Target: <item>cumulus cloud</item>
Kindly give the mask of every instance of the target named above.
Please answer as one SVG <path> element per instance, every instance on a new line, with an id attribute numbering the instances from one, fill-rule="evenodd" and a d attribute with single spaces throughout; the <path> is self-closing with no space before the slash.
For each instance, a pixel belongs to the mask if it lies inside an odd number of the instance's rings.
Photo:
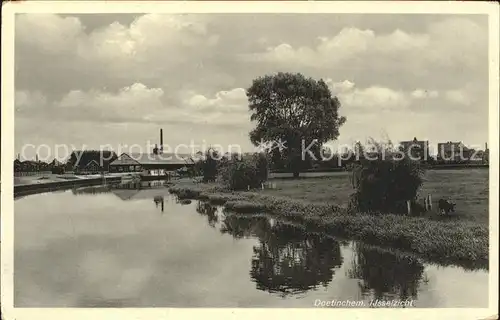
<path id="1" fill-rule="evenodd" d="M 63 17 L 52 14 L 24 14 L 17 17 L 16 24 L 16 40 L 21 50 L 34 50 L 50 56 L 62 56 L 66 59 L 70 59 L 70 64 L 76 64 L 94 71 L 108 72 L 107 76 L 122 77 L 131 77 L 135 76 L 152 77 L 168 70 L 170 66 L 189 61 L 189 55 L 194 49 L 198 50 L 215 45 L 218 41 L 218 35 L 208 35 L 205 21 L 196 15 L 169 15 L 147 14 L 140 16 L 129 25 L 122 25 L 119 21 L 87 33 L 79 18 L 72 17 Z"/>
<path id="2" fill-rule="evenodd" d="M 455 137 L 461 136 L 460 130 L 464 127 L 472 126 L 477 127 L 487 127 L 488 118 L 482 111 L 478 112 L 469 106 L 479 101 L 471 100 L 472 96 L 485 96 L 480 93 L 481 87 L 470 83 L 461 88 L 445 91 L 441 93 L 437 90 L 419 88 L 407 91 L 375 85 L 367 87 L 359 87 L 351 80 L 335 81 L 329 78 L 325 80 L 334 95 L 338 97 L 341 103 L 341 113 L 347 116 L 348 120 L 345 125 L 341 127 L 339 143 L 353 144 L 356 140 L 364 141 L 370 137 L 378 139 L 386 139 L 387 135 L 391 139 L 401 140 L 410 139 L 415 136 L 424 139 L 429 139 L 434 143 L 451 140 Z M 433 126 L 435 118 L 449 118 L 453 117 L 453 126 L 438 127 Z M 483 133 L 476 131 L 466 138 L 479 141 L 485 138 Z"/>
<path id="3" fill-rule="evenodd" d="M 358 88 L 354 82 L 347 80 L 336 82 L 329 78 L 325 80 L 333 94 L 337 96 L 346 110 L 354 108 L 366 111 L 371 109 L 376 111 L 389 110 L 402 110 L 408 108 L 415 100 L 430 99 L 436 99 L 439 95 L 438 91 L 434 90 L 430 90 L 416 89 L 410 92 L 375 85 L 364 88 Z"/>
<path id="4" fill-rule="evenodd" d="M 16 41 L 21 44 L 25 44 L 42 53 L 53 54 L 59 54 L 73 51 L 77 49 L 81 38 L 85 36 L 84 27 L 78 18 L 72 17 L 63 17 L 53 14 L 43 14 L 20 14 L 16 16 Z"/>
<path id="5" fill-rule="evenodd" d="M 373 108 L 377 107 L 381 109 L 390 109 L 407 107 L 410 103 L 406 95 L 402 92 L 392 90 L 384 87 L 373 86 L 365 89 L 356 89 L 345 94 L 341 94 L 341 99 L 348 105 L 360 107 Z"/>
<path id="6" fill-rule="evenodd" d="M 109 92 L 97 90 L 87 91 L 77 90 L 73 90 L 67 93 L 57 100 L 49 100 L 39 92 L 17 91 L 15 103 L 17 111 L 29 111 L 29 115 L 40 117 L 48 117 L 54 119 L 69 120 L 76 121 L 84 119 L 99 122 L 105 122 L 142 121 L 146 113 L 163 110 L 164 106 L 161 99 L 164 94 L 163 90 L 159 88 L 149 88 L 140 83 L 135 83 L 130 86 L 122 88 L 116 92 Z"/>
<path id="7" fill-rule="evenodd" d="M 487 99 L 487 90 L 473 83 L 469 83 L 462 87 L 444 91 L 441 95 L 438 90 L 426 89 L 418 88 L 414 90 L 407 91 L 375 85 L 363 88 L 357 86 L 354 82 L 347 80 L 336 82 L 328 77 L 325 81 L 331 90 L 333 95 L 337 96 L 341 102 L 342 106 L 342 112 L 348 112 L 359 111 L 366 112 L 371 110 L 377 112 L 385 110 L 395 111 L 396 110 L 418 110 L 421 112 L 427 112 L 431 111 L 436 112 L 438 108 L 444 112 L 458 111 L 458 107 L 469 107 L 475 104 L 483 104 L 486 102 L 473 98 L 478 96 Z M 476 112 L 475 109 L 465 109 L 461 108 L 459 112 Z"/>
<path id="8" fill-rule="evenodd" d="M 241 88 L 236 88 L 229 91 L 221 91 L 217 92 L 213 98 L 208 98 L 203 95 L 197 94 L 192 95 L 189 99 L 186 100 L 186 104 L 189 106 L 199 110 L 209 111 L 228 112 L 238 112 L 247 111 L 247 98 L 245 89 Z"/>
<path id="9" fill-rule="evenodd" d="M 465 92 L 461 90 L 450 90 L 446 92 L 446 97 L 449 101 L 457 104 L 468 105 L 472 102 L 471 101 L 466 92 Z"/>
<path id="10" fill-rule="evenodd" d="M 137 121 L 143 120 L 146 112 L 150 111 L 160 110 L 164 107 L 160 99 L 164 94 L 163 90 L 159 88 L 148 88 L 139 82 L 132 85 L 121 89 L 115 93 L 95 91 L 88 92 L 84 92 L 77 90 L 70 92 L 59 101 L 54 104 L 60 113 L 62 108 L 68 113 L 72 114 L 85 113 L 91 116 L 99 115 L 99 118 L 107 119 L 108 122 L 111 119 Z"/>
<path id="11" fill-rule="evenodd" d="M 368 63 L 380 64 L 385 67 L 391 64 L 399 66 L 406 64 L 416 70 L 434 65 L 445 67 L 461 65 L 463 67 L 473 68 L 482 63 L 486 50 L 477 50 L 487 46 L 487 32 L 474 22 L 466 19 L 453 18 L 430 24 L 426 33 L 412 33 L 397 29 L 389 33 L 377 33 L 370 29 L 360 29 L 353 27 L 346 27 L 335 35 L 318 37 L 317 45 L 313 47 L 294 47 L 288 43 L 282 43 L 267 48 L 266 52 L 243 55 L 242 58 L 247 61 L 268 62 L 290 65 L 298 65 L 323 68 L 339 66 L 346 62 L 360 63 L 364 66 Z"/>
<path id="12" fill-rule="evenodd" d="M 20 90 L 15 93 L 15 97 L 14 101 L 16 110 L 19 111 L 28 111 L 32 108 L 36 108 L 41 109 L 47 105 L 47 100 L 46 96 L 42 93 L 38 91 L 32 92 L 24 90 Z"/>
<path id="13" fill-rule="evenodd" d="M 91 53 L 97 56 L 106 56 L 122 58 L 122 54 L 147 54 L 150 49 L 157 50 L 173 44 L 177 46 L 191 47 L 206 43 L 211 45 L 216 44 L 218 39 L 217 35 L 207 36 L 207 31 L 205 23 L 199 16 L 191 15 L 169 15 L 149 14 L 141 15 L 128 26 L 115 21 L 109 25 L 87 33 L 80 20 L 75 17 L 63 17 L 53 14 L 22 14 L 17 17 L 16 24 L 16 39 L 20 42 L 35 46 L 39 49 L 44 49 L 53 54 L 68 50 L 74 50 L 81 55 Z"/>
<path id="14" fill-rule="evenodd" d="M 59 100 L 48 102 L 46 97 L 37 92 L 17 91 L 16 96 L 16 107 L 29 111 L 31 115 L 46 116 L 56 119 L 77 121 L 83 119 L 108 122 L 118 122 L 187 123 L 194 124 L 227 125 L 249 124 L 248 107 L 245 89 L 237 88 L 227 91 L 219 91 L 212 98 L 193 92 L 186 93 L 182 103 L 178 105 L 168 105 L 163 102 L 164 90 L 160 88 L 149 88 L 141 83 L 136 83 L 114 92 L 95 90 L 87 91 L 73 90 L 62 96 Z M 48 112 L 41 106 L 48 106 L 52 111 Z"/>
<path id="15" fill-rule="evenodd" d="M 249 123 L 248 103 L 245 89 L 241 88 L 235 88 L 230 90 L 217 92 L 213 97 L 209 97 L 191 92 L 187 96 L 184 101 L 185 105 L 189 109 L 191 114 L 197 114 L 202 115 L 207 123 L 220 124 L 244 125 Z"/>
<path id="16" fill-rule="evenodd" d="M 338 93 L 342 93 L 348 91 L 349 91 L 354 88 L 355 84 L 349 80 L 345 80 L 341 82 L 333 82 L 333 80 L 328 78 L 324 81 L 330 86 L 330 88 L 334 94 Z"/>
<path id="17" fill-rule="evenodd" d="M 416 99 L 432 98 L 436 98 L 440 96 L 439 95 L 438 91 L 434 90 L 429 90 L 417 89 L 411 92 L 411 96 Z"/>
<path id="18" fill-rule="evenodd" d="M 484 105 L 487 106 L 489 97 L 488 96 L 489 91 L 489 87 L 480 83 L 469 81 L 459 88 L 455 88 L 448 90 L 443 94 L 447 102 L 454 106 L 459 107 L 461 106 L 463 110 L 470 110 L 471 112 L 484 111 L 487 113 L 488 110 L 480 107 Z"/>

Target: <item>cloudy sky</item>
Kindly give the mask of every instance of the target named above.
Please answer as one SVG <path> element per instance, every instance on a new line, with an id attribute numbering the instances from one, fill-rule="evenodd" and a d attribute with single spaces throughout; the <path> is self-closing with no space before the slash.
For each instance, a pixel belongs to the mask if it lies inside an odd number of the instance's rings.
<path id="1" fill-rule="evenodd" d="M 247 135 L 252 128 L 245 92 L 254 78 L 279 71 L 300 72 L 307 76 L 325 79 L 341 102 L 341 114 L 348 117 L 336 144 L 352 143 L 357 140 L 388 137 L 392 140 L 429 139 L 432 145 L 442 141 L 461 140 L 470 145 L 484 145 L 488 138 L 488 34 L 487 17 L 478 15 L 402 15 L 316 14 L 199 14 L 193 15 L 117 14 L 56 15 L 30 14 L 16 16 L 15 42 L 15 147 L 18 154 L 26 144 L 54 146 L 60 144 L 82 148 L 98 148 L 102 145 L 142 145 L 158 143 L 158 130 L 163 127 L 164 143 L 172 147 L 193 141 L 198 144 L 240 145 L 244 151 L 253 151 Z M 34 155 L 34 149 L 25 149 L 26 158 Z"/>

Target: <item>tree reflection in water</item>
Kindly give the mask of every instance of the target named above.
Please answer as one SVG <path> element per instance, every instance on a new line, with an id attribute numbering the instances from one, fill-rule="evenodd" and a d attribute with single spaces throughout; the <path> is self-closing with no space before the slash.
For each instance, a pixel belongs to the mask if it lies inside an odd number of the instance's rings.
<path id="1" fill-rule="evenodd" d="M 299 227 L 279 222 L 273 223 L 266 216 L 255 216 L 227 215 L 222 223 L 221 232 L 230 234 L 237 238 L 256 236 L 259 240 L 259 245 L 254 247 L 250 275 L 259 290 L 276 293 L 283 297 L 291 295 L 303 293 L 321 286 L 326 287 L 333 280 L 334 268 L 341 266 L 342 260 L 339 242 L 331 238 L 315 234 L 309 234 Z"/>
<path id="2" fill-rule="evenodd" d="M 283 296 L 300 293 L 316 288 L 320 285 L 326 288 L 333 278 L 335 268 L 341 266 L 342 260 L 339 243 L 328 237 L 308 234 L 290 225 L 277 223 L 273 232 L 268 233 L 268 237 L 260 239 L 260 245 L 254 248 L 254 256 L 252 260 L 251 276 L 257 284 L 257 289 L 278 293 Z"/>
<path id="3" fill-rule="evenodd" d="M 242 215 L 230 214 L 225 216 L 220 229 L 221 233 L 229 234 L 238 239 L 252 237 L 259 237 L 264 232 L 268 229 L 268 218 L 264 216 L 248 216 Z"/>
<path id="4" fill-rule="evenodd" d="M 218 207 L 214 206 L 207 202 L 199 201 L 198 202 L 196 210 L 199 214 L 204 215 L 208 218 L 208 223 L 211 227 L 215 228 L 216 224 L 219 220 L 217 213 Z"/>
<path id="5" fill-rule="evenodd" d="M 351 270 L 349 270 L 349 277 L 362 280 L 360 286 L 362 294 L 366 296 L 372 296 L 376 299 L 392 299 L 396 298 L 401 300 L 417 298 L 419 285 L 423 275 L 424 267 L 421 262 L 413 258 L 396 254 L 379 249 L 367 246 L 361 243 L 355 243 L 354 248 L 356 253 L 353 261 Z"/>
<path id="6" fill-rule="evenodd" d="M 278 294 L 284 297 L 305 292 L 322 286 L 326 288 L 332 280 L 335 273 L 334 269 L 341 266 L 343 262 L 340 246 L 349 242 L 341 242 L 321 234 L 307 232 L 305 227 L 289 224 L 274 220 L 264 215 L 250 215 L 225 213 L 221 219 L 217 214 L 218 208 L 207 203 L 199 202 L 197 209 L 199 213 L 207 216 L 209 224 L 213 227 L 220 221 L 220 232 L 238 239 L 252 237 L 258 239 L 259 244 L 253 248 L 250 275 L 256 286 L 260 290 Z M 416 299 L 420 282 L 423 278 L 424 266 L 417 260 L 413 258 L 396 254 L 359 243 L 355 243 L 352 247 L 355 255 L 351 268 L 348 272 L 349 278 L 360 279 L 360 290 L 363 295 L 379 299 Z"/>

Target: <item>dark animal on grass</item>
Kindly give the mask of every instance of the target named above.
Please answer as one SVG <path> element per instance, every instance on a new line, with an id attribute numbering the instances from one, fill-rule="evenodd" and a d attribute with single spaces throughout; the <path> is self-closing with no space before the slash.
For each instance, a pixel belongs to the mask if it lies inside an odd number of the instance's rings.
<path id="1" fill-rule="evenodd" d="M 443 199 L 439 199 L 438 204 L 439 212 L 446 214 L 448 214 L 451 212 L 455 212 L 455 208 L 456 204 L 455 204 Z"/>

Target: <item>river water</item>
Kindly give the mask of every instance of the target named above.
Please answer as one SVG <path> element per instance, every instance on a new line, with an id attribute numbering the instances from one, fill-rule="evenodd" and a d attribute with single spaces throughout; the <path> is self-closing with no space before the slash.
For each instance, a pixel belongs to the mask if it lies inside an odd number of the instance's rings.
<path id="1" fill-rule="evenodd" d="M 368 305 L 370 301 L 399 300 L 417 307 L 488 307 L 488 273 L 484 271 L 467 271 L 459 267 L 443 267 L 427 264 L 352 241 L 340 241 L 264 215 L 241 215 L 226 213 L 221 209 L 201 202 L 181 203 L 164 188 L 114 189 L 88 187 L 75 190 L 27 196 L 15 200 L 14 303 L 16 307 L 313 307 L 317 303 L 333 300 Z"/>

